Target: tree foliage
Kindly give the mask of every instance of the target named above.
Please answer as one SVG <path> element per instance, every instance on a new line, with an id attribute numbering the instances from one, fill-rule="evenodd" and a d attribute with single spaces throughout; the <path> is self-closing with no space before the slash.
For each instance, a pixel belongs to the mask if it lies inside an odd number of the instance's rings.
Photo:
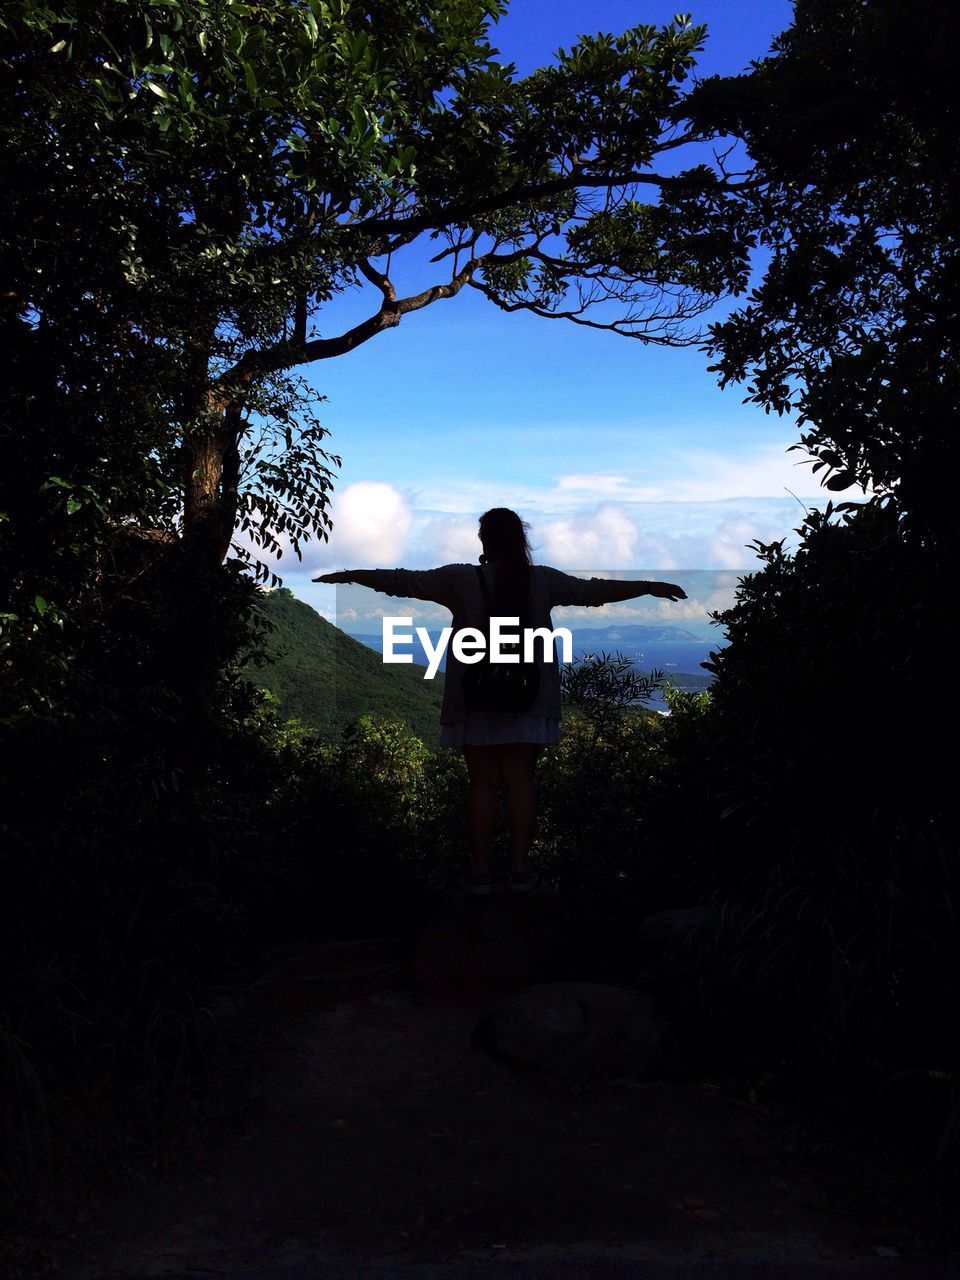
<path id="1" fill-rule="evenodd" d="M 17 458 L 0 500 L 10 665 L 65 645 L 50 628 L 82 628 L 99 606 L 97 563 L 133 525 L 170 532 L 161 556 L 193 565 L 198 686 L 209 686 L 213 650 L 204 658 L 200 635 L 217 624 L 204 602 L 228 553 L 270 577 L 267 559 L 329 534 L 328 495 L 336 467 L 299 368 L 345 354 L 419 310 L 473 287 L 507 311 L 522 309 L 668 344 L 692 339 L 689 323 L 720 293 L 743 286 L 749 234 L 722 178 L 698 162 L 683 170 L 684 146 L 702 135 L 684 120 L 684 86 L 705 33 L 687 19 L 582 39 L 553 64 L 522 78 L 496 57 L 489 30 L 504 10 L 499 0 L 112 0 L 13 0 L 0 19 L 1 132 L 8 197 L 1 212 L 3 338 L 12 376 L 0 426 L 4 456 Z M 339 331 L 325 316 L 338 295 L 357 289 L 370 300 L 366 318 Z"/>
<path id="2" fill-rule="evenodd" d="M 435 742 L 443 694 L 443 675 L 426 681 L 424 666 L 384 665 L 380 655 L 333 625 L 285 588 L 260 594 L 257 606 L 271 630 L 263 645 L 267 662 L 246 672 L 249 678 L 278 696 L 281 713 L 318 732 L 322 741 L 338 741 L 345 726 L 374 709 L 381 718 L 403 724 L 425 742 Z"/>
<path id="3" fill-rule="evenodd" d="M 957 160 L 953 137 L 958 106 L 951 55 L 958 19 L 926 3 L 907 25 L 899 6 L 886 1 L 807 0 L 797 5 L 794 23 L 746 76 L 703 83 L 690 106 L 694 118 L 742 138 L 755 162 L 745 203 L 769 255 L 760 283 L 729 319 L 710 330 L 721 382 L 747 381 L 747 398 L 771 411 L 798 413 L 802 444 L 831 490 L 857 483 L 873 493 L 866 505 L 844 502 L 806 516 L 797 557 L 786 556 L 781 543 L 759 548 L 766 568 L 744 580 L 735 607 L 722 616 L 732 642 L 718 657 L 716 695 L 732 738 L 752 744 L 755 783 L 803 824 L 815 812 L 841 822 L 865 822 L 896 799 L 907 812 L 941 814 L 947 786 L 935 741 L 936 717 L 951 722 L 957 705 L 946 687 L 934 701 L 927 692 L 938 676 L 960 541 L 951 487 L 957 469 L 960 389 L 953 283 L 958 268 Z M 850 723 L 828 734 L 820 721 L 822 707 L 844 707 Z M 742 750 L 727 759 L 746 784 Z M 945 21 L 936 40 L 928 36 L 934 16 Z M 838 778 L 846 778 L 849 801 L 837 793 Z"/>
<path id="4" fill-rule="evenodd" d="M 498 306 L 668 344 L 695 339 L 697 319 L 719 294 L 745 288 L 748 249 L 759 240 L 770 258 L 748 303 L 709 332 L 718 374 L 772 412 L 798 412 L 806 448 L 831 488 L 872 484 L 878 500 L 807 515 L 798 555 L 770 543 L 722 620 L 728 631 L 711 696 L 668 694 L 669 718 L 622 713 L 649 686 L 603 656 L 567 684 L 586 711 L 541 758 L 540 866 L 580 908 L 586 956 L 629 964 L 636 917 L 716 890 L 730 909 L 702 954 L 669 966 L 709 1010 L 707 1044 L 754 1029 L 761 1050 L 803 1048 L 817 1083 L 844 1065 L 853 1086 L 957 1082 L 957 810 L 950 761 L 931 730 L 955 724 L 958 710 L 944 651 L 956 566 L 957 269 L 956 14 L 931 0 L 904 10 L 890 0 L 798 0 L 794 24 L 748 75 L 685 90 L 704 31 L 685 20 L 582 39 L 551 65 L 519 79 L 490 44 L 500 0 L 8 0 L 0 17 L 4 200 L 0 205 L 0 331 L 7 373 L 0 413 L 0 748 L 3 977 L 0 1006 L 6 1180 L 15 1183 L 46 1120 L 81 1113 L 102 1142 L 101 1109 L 112 1096 L 153 1138 L 176 1091 L 208 1075 L 216 990 L 292 931 L 410 927 L 456 874 L 466 776 L 458 753 L 428 751 L 401 726 L 361 717 L 337 747 L 278 717 L 237 674 L 260 611 L 248 567 L 330 533 L 326 502 L 337 466 L 304 367 L 342 354 L 471 287 Z M 216 677 L 220 707 L 200 736 L 207 769 L 187 788 L 166 749 L 183 735 L 182 704 L 209 698 Z M 755 165 L 744 181 L 684 159 L 686 145 L 723 133 L 743 140 Z M 351 291 L 368 300 L 364 319 L 338 330 L 336 299 Z M 957 1132 L 948 1102 L 941 1147 Z"/>
<path id="5" fill-rule="evenodd" d="M 774 42 L 773 52 L 740 78 L 705 81 L 690 108 L 695 120 L 744 140 L 753 160 L 751 218 L 770 257 L 762 281 L 730 318 L 710 329 L 722 383 L 747 381 L 747 399 L 778 413 L 795 411 L 802 426 L 801 444 L 834 491 L 856 484 L 895 497 L 909 529 L 933 546 L 957 545 L 951 486 L 957 470 L 960 349 L 955 303 L 960 259 L 957 130 L 960 111 L 954 56 L 960 34 L 957 9 L 928 0 L 912 6 L 908 20 L 896 0 L 800 0 L 793 25 Z"/>
<path id="6" fill-rule="evenodd" d="M 722 383 L 746 383 L 747 398 L 771 412 L 798 414 L 801 444 L 832 491 L 860 483 L 869 499 L 808 512 L 793 556 L 780 543 L 756 544 L 764 567 L 742 579 L 734 606 L 720 616 L 730 641 L 715 657 L 711 712 L 704 724 L 717 842 L 715 893 L 725 902 L 719 925 L 695 952 L 668 963 L 703 1015 L 702 1034 L 783 1041 L 813 1081 L 832 1080 L 843 1103 L 869 1127 L 927 1143 L 944 1161 L 956 1134 L 958 960 L 956 843 L 960 820 L 948 740 L 960 710 L 944 637 L 950 636 L 960 541 L 953 488 L 957 471 L 958 356 L 955 293 L 958 257 L 955 48 L 960 31 L 955 10 L 932 2 L 905 8 L 888 0 L 799 0 L 793 24 L 746 76 L 703 84 L 689 108 L 695 119 L 743 139 L 754 161 L 746 203 L 768 257 L 748 301 L 711 330 L 710 345 Z"/>
<path id="7" fill-rule="evenodd" d="M 649 700 L 662 683 L 663 673 L 657 669 L 644 676 L 635 670 L 631 660 L 620 653 L 613 655 L 603 652 L 587 656 L 575 663 L 564 667 L 561 673 L 561 688 L 566 704 L 575 708 L 589 724 L 595 741 L 599 741 L 625 723 L 621 714 L 625 708 L 636 709 L 641 702 Z"/>

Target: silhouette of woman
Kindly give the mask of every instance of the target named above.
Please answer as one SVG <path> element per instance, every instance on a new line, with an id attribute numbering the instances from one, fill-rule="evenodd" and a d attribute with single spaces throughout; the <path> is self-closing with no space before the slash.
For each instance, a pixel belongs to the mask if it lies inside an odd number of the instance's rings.
<path id="1" fill-rule="evenodd" d="M 543 745 L 558 741 L 561 711 L 559 662 L 547 660 L 539 643 L 540 681 L 537 696 L 526 712 L 476 711 L 466 707 L 463 690 L 464 666 L 448 648 L 439 745 L 462 748 L 468 771 L 467 829 L 473 869 L 460 883 L 470 894 L 490 893 L 489 856 L 497 818 L 499 788 L 503 786 L 510 841 L 513 891 L 524 893 L 539 883 L 528 862 L 536 823 L 535 761 Z M 529 626 L 552 628 L 550 609 L 562 605 L 598 606 L 647 594 L 674 601 L 685 598 L 685 592 L 674 583 L 575 578 L 549 566 L 533 565 L 526 523 L 510 508 L 493 508 L 480 517 L 478 535 L 484 551 L 479 560 L 497 616 L 529 618 Z M 324 574 L 313 581 L 328 583 L 354 582 L 389 595 L 433 601 L 451 610 L 454 633 L 468 626 L 484 630 L 488 613 L 485 594 L 475 565 L 449 564 L 431 570 L 359 569 Z"/>

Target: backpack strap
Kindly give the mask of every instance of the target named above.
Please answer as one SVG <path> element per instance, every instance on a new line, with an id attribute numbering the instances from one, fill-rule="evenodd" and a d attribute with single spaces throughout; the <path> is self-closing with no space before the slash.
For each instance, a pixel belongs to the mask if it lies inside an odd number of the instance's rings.
<path id="1" fill-rule="evenodd" d="M 479 579 L 486 607 L 488 620 L 493 616 L 494 610 L 494 605 L 491 593 L 481 566 L 477 565 L 476 569 Z M 526 607 L 518 611 L 522 626 L 525 617 L 530 618 L 530 607 Z"/>
<path id="2" fill-rule="evenodd" d="M 481 566 L 477 565 L 476 568 L 485 602 L 487 613 L 488 623 L 493 615 L 493 600 Z"/>

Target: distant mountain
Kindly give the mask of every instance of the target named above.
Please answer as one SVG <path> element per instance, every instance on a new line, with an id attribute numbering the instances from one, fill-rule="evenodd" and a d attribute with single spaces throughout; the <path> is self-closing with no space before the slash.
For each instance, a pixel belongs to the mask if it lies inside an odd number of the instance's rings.
<path id="1" fill-rule="evenodd" d="M 638 645 L 658 643 L 702 643 L 703 637 L 682 627 L 671 624 L 617 624 L 598 627 L 579 626 L 574 631 L 574 637 L 578 646 L 583 645 L 606 646 L 610 644 L 625 644 Z"/>
<path id="2" fill-rule="evenodd" d="M 264 593 L 259 607 L 275 628 L 264 644 L 273 661 L 266 667 L 249 666 L 245 674 L 258 685 L 268 689 L 278 697 L 284 714 L 320 731 L 327 741 L 337 741 L 346 723 L 370 712 L 405 723 L 431 746 L 436 741 L 443 690 L 443 675 L 425 681 L 423 667 L 407 665 L 385 665 L 371 649 L 337 628 L 285 588 Z"/>

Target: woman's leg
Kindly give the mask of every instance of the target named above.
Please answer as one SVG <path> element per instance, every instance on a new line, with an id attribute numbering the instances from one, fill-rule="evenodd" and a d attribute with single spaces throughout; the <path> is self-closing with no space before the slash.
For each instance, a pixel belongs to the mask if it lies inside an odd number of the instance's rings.
<path id="1" fill-rule="evenodd" d="M 529 852 L 535 836 L 536 819 L 535 763 L 540 749 L 536 743 L 514 743 L 503 746 L 501 765 L 505 794 L 513 872 L 522 872 L 529 869 Z"/>
<path id="2" fill-rule="evenodd" d="M 489 873 L 489 856 L 498 814 L 498 799 L 501 776 L 500 753 L 505 749 L 497 746 L 463 746 L 463 751 L 467 766 L 469 783 L 467 806 L 467 829 L 473 872 L 480 875 Z"/>

